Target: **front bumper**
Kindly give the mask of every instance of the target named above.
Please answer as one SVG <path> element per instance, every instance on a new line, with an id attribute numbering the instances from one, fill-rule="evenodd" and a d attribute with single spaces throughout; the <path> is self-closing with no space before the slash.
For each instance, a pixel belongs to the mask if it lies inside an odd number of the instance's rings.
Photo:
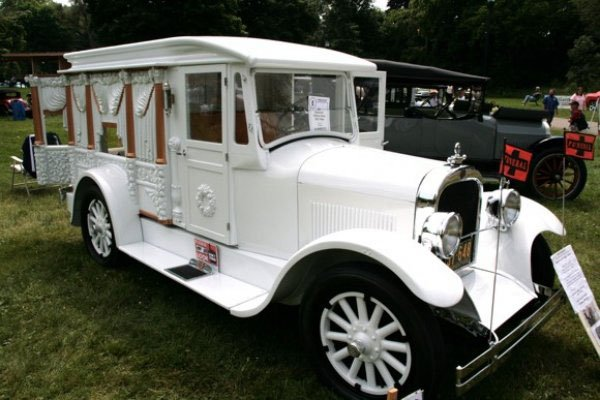
<path id="1" fill-rule="evenodd" d="M 533 331 L 542 324 L 545 323 L 564 301 L 564 290 L 560 288 L 552 294 L 545 303 L 507 335 L 501 339 L 491 344 L 488 349 L 464 366 L 458 366 L 456 369 L 456 379 L 455 388 L 457 395 L 463 394 L 489 374 L 496 370 L 509 353 L 514 348 Z"/>

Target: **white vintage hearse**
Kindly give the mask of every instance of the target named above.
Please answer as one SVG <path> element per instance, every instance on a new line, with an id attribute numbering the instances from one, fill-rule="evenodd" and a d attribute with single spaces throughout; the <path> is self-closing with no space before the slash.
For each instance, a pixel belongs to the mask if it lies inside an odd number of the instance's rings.
<path id="1" fill-rule="evenodd" d="M 381 146 L 384 111 L 383 92 L 371 111 L 379 116 L 374 131 L 359 133 L 355 98 L 361 94 L 353 79 L 372 79 L 384 87 L 385 76 L 369 61 L 326 49 L 259 39 L 227 37 L 178 37 L 66 54 L 72 67 L 51 78 L 32 78 L 38 182 L 70 185 L 67 202 L 73 224 L 80 226 L 89 254 L 102 265 L 120 264 L 125 253 L 241 317 L 255 316 L 271 302 L 299 305 L 305 346 L 320 376 L 345 396 L 353 398 L 384 397 L 393 386 L 405 394 L 421 388 L 428 397 L 439 390 L 445 371 L 445 354 L 455 346 L 440 327 L 449 325 L 467 333 L 468 341 L 486 343 L 471 359 L 456 365 L 456 391 L 462 393 L 488 373 L 518 341 L 551 315 L 560 303 L 563 291 L 555 286 L 549 248 L 541 233 L 563 234 L 562 224 L 547 209 L 507 188 L 484 193 L 479 172 L 461 162 L 460 149 L 446 163 L 369 148 Z M 63 109 L 68 135 L 68 145 L 45 145 L 44 112 Z"/>

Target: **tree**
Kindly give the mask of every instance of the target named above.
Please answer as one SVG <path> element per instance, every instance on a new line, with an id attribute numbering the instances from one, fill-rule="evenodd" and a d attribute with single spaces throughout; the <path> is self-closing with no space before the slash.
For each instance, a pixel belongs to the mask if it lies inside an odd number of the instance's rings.
<path id="1" fill-rule="evenodd" d="M 575 40 L 573 48 L 568 51 L 568 56 L 571 61 L 571 65 L 566 75 L 569 83 L 575 86 L 582 86 L 586 88 L 594 90 L 600 86 L 600 47 L 591 35 L 583 35 Z"/>
<path id="2" fill-rule="evenodd" d="M 243 34 L 243 27 L 241 19 L 237 16 L 239 13 L 238 0 L 222 0 L 218 2 L 203 0 L 182 0 L 178 1 L 162 0 L 132 0 L 125 2 L 118 0 L 82 0 L 90 17 L 90 25 L 95 43 L 99 45 L 110 45 L 183 35 L 238 35 Z"/>
<path id="3" fill-rule="evenodd" d="M 240 14 L 247 36 L 274 39 L 299 43 L 314 44 L 318 39 L 316 35 L 320 25 L 319 12 L 319 2 L 314 0 L 291 0 L 287 1 L 271 0 L 239 0 Z"/>
<path id="4" fill-rule="evenodd" d="M 389 9 L 396 9 L 407 8 L 409 4 L 409 0 L 388 0 L 387 5 Z"/>
<path id="5" fill-rule="evenodd" d="M 2 17 L 2 26 L 6 31 L 0 29 L 0 42 L 8 42 L 10 51 L 59 51 L 71 48 L 71 40 L 72 34 L 66 21 L 66 15 L 62 6 L 50 0 L 2 0 L 0 4 L 0 9 Z"/>
<path id="6" fill-rule="evenodd" d="M 582 23 L 582 28 L 585 34 L 580 36 L 574 41 L 574 45 L 568 52 L 570 63 L 570 68 L 566 75 L 568 82 L 574 86 L 582 86 L 590 90 L 595 90 L 600 87 L 600 17 L 600 3 L 596 0 L 573 0 Z"/>
<path id="7" fill-rule="evenodd" d="M 323 0 L 324 5 L 322 19 L 322 45 L 352 54 L 368 57 L 376 56 L 379 52 L 379 48 L 383 45 L 380 28 L 383 18 L 383 12 L 373 7 L 372 0 Z"/>
<path id="8" fill-rule="evenodd" d="M 572 45 L 573 41 L 582 31 L 576 22 L 578 18 L 567 0 L 497 0 L 492 3 L 485 0 L 411 0 L 406 8 L 395 8 L 386 12 L 383 27 L 383 40 L 386 45 L 382 52 L 386 58 L 432 65 L 477 74 L 486 74 L 492 77 L 492 85 L 530 86 L 534 83 L 549 82 L 564 75 L 568 67 L 567 51 Z"/>

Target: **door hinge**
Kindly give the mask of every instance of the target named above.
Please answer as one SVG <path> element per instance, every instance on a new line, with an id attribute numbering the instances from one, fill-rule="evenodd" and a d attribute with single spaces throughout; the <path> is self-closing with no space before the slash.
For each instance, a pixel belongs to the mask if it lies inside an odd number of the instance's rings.
<path id="1" fill-rule="evenodd" d="M 226 230 L 229 231 L 231 230 L 231 226 L 229 222 L 227 223 L 226 224 Z"/>
<path id="2" fill-rule="evenodd" d="M 229 157 L 228 153 L 224 153 L 225 161 L 225 162 L 229 162 Z"/>
<path id="3" fill-rule="evenodd" d="M 224 86 L 227 86 L 228 84 L 228 78 L 226 77 L 224 77 Z"/>

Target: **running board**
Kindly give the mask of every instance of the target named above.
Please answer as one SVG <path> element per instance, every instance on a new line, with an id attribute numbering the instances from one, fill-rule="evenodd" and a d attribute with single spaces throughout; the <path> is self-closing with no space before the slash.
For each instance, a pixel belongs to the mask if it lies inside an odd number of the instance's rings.
<path id="1" fill-rule="evenodd" d="M 260 298 L 264 299 L 267 292 L 263 289 L 223 274 L 216 272 L 191 279 L 185 279 L 171 272 L 173 268 L 188 266 L 189 260 L 150 244 L 143 242 L 139 242 L 118 247 L 122 252 L 135 259 L 217 304 L 229 310 L 249 302 L 253 304 L 253 300 Z"/>

